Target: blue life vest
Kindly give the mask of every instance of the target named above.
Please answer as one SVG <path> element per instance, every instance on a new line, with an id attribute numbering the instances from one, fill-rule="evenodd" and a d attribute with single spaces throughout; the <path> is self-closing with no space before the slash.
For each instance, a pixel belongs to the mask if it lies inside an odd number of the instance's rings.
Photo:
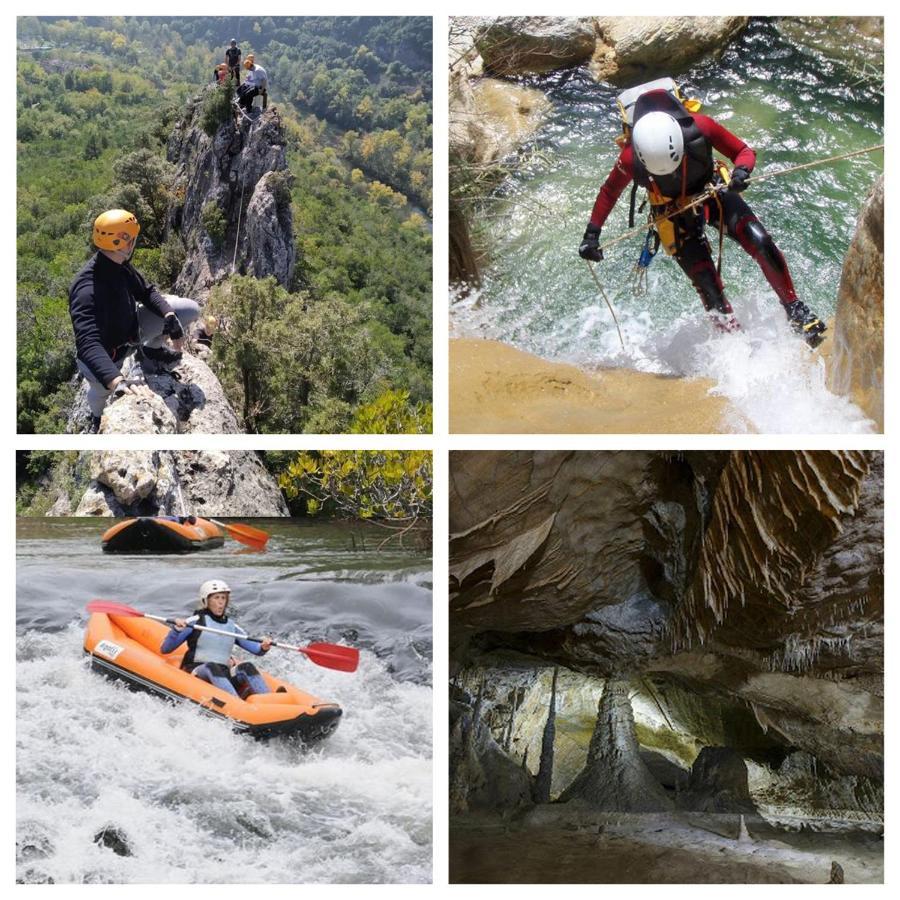
<path id="1" fill-rule="evenodd" d="M 211 627 L 224 631 L 232 632 L 233 636 L 201 631 L 194 646 L 192 662 L 195 666 L 207 662 L 218 663 L 227 665 L 237 638 L 246 637 L 246 632 L 238 626 L 230 621 L 223 623 L 209 620 L 204 614 L 196 624 Z"/>

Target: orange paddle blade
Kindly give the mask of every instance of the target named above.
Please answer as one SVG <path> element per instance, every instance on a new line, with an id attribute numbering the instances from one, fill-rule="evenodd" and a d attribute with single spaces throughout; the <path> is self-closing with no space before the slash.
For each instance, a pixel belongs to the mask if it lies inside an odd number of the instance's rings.
<path id="1" fill-rule="evenodd" d="M 347 672 L 353 672 L 357 670 L 359 659 L 359 649 L 334 644 L 322 643 L 314 643 L 302 648 L 295 648 L 307 656 L 311 661 L 320 666 Z"/>
<path id="2" fill-rule="evenodd" d="M 234 539 L 256 550 L 261 550 L 265 548 L 270 536 L 267 532 L 261 530 L 245 524 L 231 524 L 212 519 L 213 523 L 223 528 Z"/>

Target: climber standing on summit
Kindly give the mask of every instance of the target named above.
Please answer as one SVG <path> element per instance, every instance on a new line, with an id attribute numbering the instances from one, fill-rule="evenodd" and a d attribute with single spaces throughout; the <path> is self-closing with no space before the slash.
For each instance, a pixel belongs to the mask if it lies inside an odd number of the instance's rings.
<path id="1" fill-rule="evenodd" d="M 225 56 L 228 69 L 230 76 L 235 82 L 237 86 L 240 86 L 240 69 L 241 51 L 237 45 L 236 39 L 232 39 L 229 46 L 226 50 Z"/>
<path id="2" fill-rule="evenodd" d="M 262 107 L 264 111 L 267 107 L 267 74 L 264 68 L 255 64 L 254 54 L 249 53 L 243 64 L 247 72 L 244 83 L 238 89 L 238 102 L 241 108 L 249 112 L 253 105 L 253 99 L 258 95 L 262 94 Z"/>
<path id="3" fill-rule="evenodd" d="M 640 187 L 646 189 L 651 209 L 651 232 L 689 278 L 716 326 L 725 332 L 739 329 L 704 230 L 708 224 L 735 241 L 755 260 L 779 298 L 792 328 L 813 348 L 821 343 L 826 326 L 797 296 L 785 258 L 741 195 L 747 186 L 757 158 L 753 149 L 710 117 L 698 113 L 700 103 L 683 99 L 672 79 L 664 78 L 628 90 L 619 95 L 618 102 L 623 124 L 619 157 L 597 196 L 593 211 L 578 251 L 583 260 L 599 262 L 604 258 L 599 243 L 602 227 L 625 187 L 633 181 L 630 226 L 634 218 L 634 192 Z M 725 164 L 713 159 L 714 148 L 734 164 L 730 175 Z"/>
<path id="4" fill-rule="evenodd" d="M 76 276 L 69 290 L 69 309 L 75 336 L 77 368 L 88 382 L 87 398 L 91 414 L 91 432 L 96 434 L 108 397 L 114 392 L 133 393 L 134 386 L 124 381 L 121 369 L 125 358 L 137 344 L 140 356 L 164 367 L 180 361 L 185 328 L 200 315 L 198 303 L 188 299 L 175 297 L 166 298 L 135 269 L 131 262 L 140 228 L 137 218 L 127 210 L 111 209 L 98 216 L 93 225 L 93 243 L 98 249 Z M 172 339 L 174 351 L 162 346 L 166 336 Z"/>

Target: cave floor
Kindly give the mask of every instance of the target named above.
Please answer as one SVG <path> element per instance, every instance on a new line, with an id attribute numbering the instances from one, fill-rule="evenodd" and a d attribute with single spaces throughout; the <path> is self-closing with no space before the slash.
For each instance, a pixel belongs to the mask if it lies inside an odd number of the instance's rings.
<path id="1" fill-rule="evenodd" d="M 683 820 L 659 815 L 611 816 L 605 823 L 601 814 L 590 826 L 551 824 L 525 825 L 473 817 L 457 817 L 450 823 L 450 883 L 827 883 L 833 859 L 842 866 L 846 883 L 883 883 L 883 842 L 874 836 L 786 832 L 763 838 L 732 839 L 689 824 Z"/>

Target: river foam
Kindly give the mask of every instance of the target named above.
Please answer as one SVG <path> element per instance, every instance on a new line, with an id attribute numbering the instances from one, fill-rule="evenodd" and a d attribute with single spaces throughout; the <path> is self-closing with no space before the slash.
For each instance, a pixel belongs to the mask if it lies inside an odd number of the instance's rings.
<path id="1" fill-rule="evenodd" d="M 431 877 L 431 691 L 428 686 L 394 680 L 384 662 L 364 651 L 358 671 L 352 675 L 316 667 L 291 655 L 270 653 L 266 667 L 321 697 L 338 701 L 346 711 L 340 727 L 324 744 L 306 753 L 290 744 L 257 742 L 232 732 L 227 723 L 209 718 L 194 707 L 132 692 L 91 672 L 81 653 L 82 626 L 75 624 L 60 633 L 27 633 L 18 640 L 17 685 L 17 878 L 27 881 L 82 882 L 428 882 Z M 124 836 L 132 855 L 122 857 L 93 839 L 106 827 Z"/>

